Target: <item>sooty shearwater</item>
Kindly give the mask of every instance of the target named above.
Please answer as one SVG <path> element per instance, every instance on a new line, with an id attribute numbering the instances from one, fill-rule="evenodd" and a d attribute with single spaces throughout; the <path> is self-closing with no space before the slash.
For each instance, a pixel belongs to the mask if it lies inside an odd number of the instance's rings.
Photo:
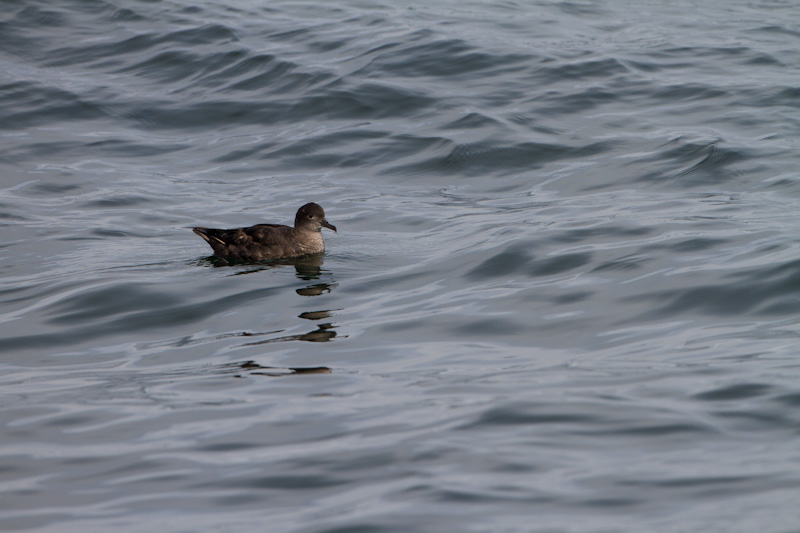
<path id="1" fill-rule="evenodd" d="M 337 232 L 336 227 L 326 221 L 323 208 L 315 203 L 308 203 L 301 207 L 296 214 L 294 227 L 275 224 L 260 224 L 245 228 L 227 229 L 215 229 L 200 227 L 192 228 L 194 232 L 204 239 L 211 247 L 217 256 L 245 261 L 259 261 L 288 258 L 324 252 L 324 242 L 321 232 L 322 226 Z"/>

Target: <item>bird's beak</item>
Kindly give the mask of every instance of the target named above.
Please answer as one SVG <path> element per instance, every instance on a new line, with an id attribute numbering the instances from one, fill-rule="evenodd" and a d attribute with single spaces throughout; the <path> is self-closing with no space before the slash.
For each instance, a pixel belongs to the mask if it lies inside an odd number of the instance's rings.
<path id="1" fill-rule="evenodd" d="M 331 224 L 326 220 L 323 220 L 321 223 L 322 226 L 330 229 L 338 233 L 338 232 L 335 226 Z"/>

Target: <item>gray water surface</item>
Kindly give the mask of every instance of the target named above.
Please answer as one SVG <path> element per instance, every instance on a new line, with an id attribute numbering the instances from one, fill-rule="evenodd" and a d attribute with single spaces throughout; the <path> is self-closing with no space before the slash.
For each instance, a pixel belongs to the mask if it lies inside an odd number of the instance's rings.
<path id="1" fill-rule="evenodd" d="M 800 10 L 791 2 L 549 2 L 288 2 L 8 0 L 0 15 L 0 273 L 0 530 L 11 531 L 584 532 L 800 532 L 800 177 Z M 326 254 L 266 264 L 222 265 L 189 226 L 235 227 L 264 222 L 289 224 L 300 204 L 320 202 L 338 233 L 326 232 Z"/>

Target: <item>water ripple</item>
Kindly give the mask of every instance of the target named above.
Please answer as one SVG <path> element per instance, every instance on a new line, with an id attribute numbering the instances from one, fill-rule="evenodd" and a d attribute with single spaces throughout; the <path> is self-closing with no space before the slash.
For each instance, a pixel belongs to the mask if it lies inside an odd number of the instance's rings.
<path id="1" fill-rule="evenodd" d="M 185 530 L 253 531 L 269 516 L 271 529 L 289 531 L 528 530 L 533 515 L 540 530 L 792 530 L 797 527 L 798 365 L 800 294 L 797 198 L 797 32 L 790 3 L 706 5 L 549 2 L 437 3 L 298 3 L 144 2 L 8 0 L 0 17 L 0 42 L 5 77 L 0 84 L 0 227 L 0 294 L 2 530 L 163 530 L 166 513 Z M 300 204 L 318 201 L 340 232 L 327 234 L 325 255 L 261 264 L 234 264 L 212 256 L 190 227 L 237 227 L 258 223 L 291 223 Z"/>

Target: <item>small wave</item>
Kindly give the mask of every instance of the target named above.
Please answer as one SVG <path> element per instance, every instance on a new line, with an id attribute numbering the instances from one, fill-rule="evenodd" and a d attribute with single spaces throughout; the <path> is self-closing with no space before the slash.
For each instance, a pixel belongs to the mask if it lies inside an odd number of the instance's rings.
<path id="1" fill-rule="evenodd" d="M 468 279 L 483 280 L 498 277 L 506 277 L 515 274 L 526 274 L 531 277 L 554 276 L 573 271 L 590 263 L 592 255 L 588 253 L 564 253 L 547 257 L 537 258 L 530 250 L 535 249 L 534 245 L 523 243 L 514 243 L 503 247 L 499 251 L 470 270 L 465 275 Z"/>
<path id="2" fill-rule="evenodd" d="M 552 143 L 526 142 L 507 144 L 494 141 L 483 141 L 475 143 L 462 143 L 452 145 L 446 153 L 430 157 L 423 161 L 409 164 L 404 164 L 391 168 L 390 173 L 413 174 L 434 174 L 474 176 L 501 175 L 539 168 L 550 162 L 568 158 L 577 158 L 591 156 L 604 152 L 610 148 L 610 143 L 598 142 L 576 147 Z"/>
<path id="3" fill-rule="evenodd" d="M 407 78 L 424 77 L 440 78 L 444 76 L 454 80 L 472 78 L 476 75 L 489 75 L 493 73 L 507 72 L 520 68 L 526 68 L 531 58 L 530 56 L 519 54 L 496 55 L 481 51 L 464 41 L 456 39 L 448 39 L 407 46 L 393 46 L 375 53 L 374 60 L 354 74 L 372 77 L 382 77 L 386 76 Z"/>
<path id="4" fill-rule="evenodd" d="M 89 64 L 106 69 L 115 64 L 120 67 L 119 72 L 126 72 L 137 67 L 129 65 L 130 58 L 142 53 L 162 49 L 155 56 L 166 54 L 166 57 L 180 56 L 181 52 L 173 49 L 177 46 L 194 46 L 234 42 L 239 40 L 234 31 L 220 24 L 204 24 L 197 27 L 162 33 L 150 32 L 120 39 L 114 42 L 88 45 L 59 47 L 49 52 L 43 64 L 50 67 L 83 64 Z M 149 65 L 148 60 L 139 64 Z M 177 62 L 173 62 L 165 66 L 173 66 Z"/>
<path id="5" fill-rule="evenodd" d="M 720 139 L 709 141 L 692 141 L 681 137 L 672 140 L 645 159 L 653 163 L 656 169 L 639 177 L 637 181 L 644 182 L 673 183 L 683 186 L 704 186 L 723 183 L 739 179 L 738 164 L 752 159 L 745 149 L 725 146 Z"/>
<path id="6" fill-rule="evenodd" d="M 715 316 L 758 315 L 776 316 L 783 315 L 797 315 L 800 311 L 800 261 L 792 261 L 778 266 L 767 266 L 726 275 L 722 279 L 728 281 L 686 286 L 668 291 L 656 291 L 628 298 L 635 301 L 648 301 L 654 303 L 654 309 L 647 315 L 661 319 L 683 314 L 691 315 L 696 314 Z"/>
<path id="7" fill-rule="evenodd" d="M 65 121 L 92 121 L 107 116 L 107 112 L 102 106 L 80 94 L 61 88 L 43 85 L 37 82 L 17 82 L 0 87 L 0 104 L 5 103 L 14 105 L 0 105 L 0 129 L 16 130 Z"/>

